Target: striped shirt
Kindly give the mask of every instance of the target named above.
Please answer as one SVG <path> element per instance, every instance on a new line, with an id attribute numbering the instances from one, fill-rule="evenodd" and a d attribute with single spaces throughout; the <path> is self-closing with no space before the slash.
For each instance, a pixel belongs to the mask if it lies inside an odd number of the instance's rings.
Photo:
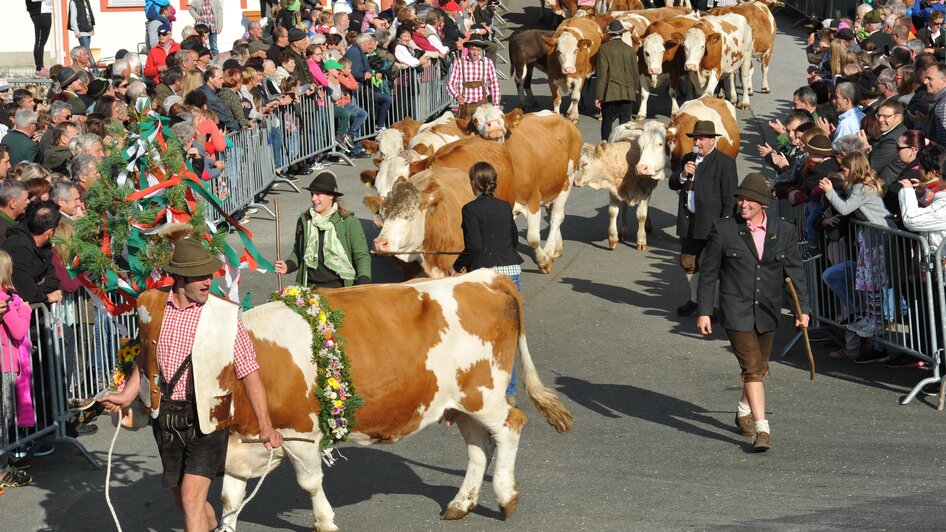
<path id="1" fill-rule="evenodd" d="M 191 352 L 201 313 L 204 305 L 191 303 L 184 307 L 178 307 L 173 300 L 173 294 L 169 293 L 157 346 L 157 357 L 162 376 L 165 381 L 172 379 L 182 363 Z M 241 319 L 239 319 L 234 350 L 234 365 L 237 378 L 241 379 L 259 369 L 252 343 Z M 186 400 L 187 383 L 191 369 L 186 369 L 176 384 L 170 399 L 179 401 Z"/>
<path id="2" fill-rule="evenodd" d="M 501 94 L 500 85 L 493 62 L 488 58 L 484 56 L 478 61 L 471 61 L 467 58 L 461 58 L 453 63 L 447 87 L 448 93 L 455 99 L 459 96 L 463 96 L 465 102 L 469 104 L 486 100 L 488 94 L 491 98 L 494 105 L 499 106 Z M 482 80 L 482 86 L 475 88 L 464 88 L 463 83 Z"/>

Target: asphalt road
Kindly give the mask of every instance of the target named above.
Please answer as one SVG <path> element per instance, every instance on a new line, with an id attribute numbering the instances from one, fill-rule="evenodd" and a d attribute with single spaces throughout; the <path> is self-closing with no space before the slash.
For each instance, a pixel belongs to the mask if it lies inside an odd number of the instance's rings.
<path id="1" fill-rule="evenodd" d="M 748 439 L 737 434 L 732 422 L 739 393 L 738 367 L 721 330 L 706 340 L 697 335 L 694 318 L 679 319 L 672 311 L 687 298 L 688 289 L 676 261 L 675 196 L 663 184 L 656 191 L 650 213 L 655 227 L 646 253 L 622 243 L 614 252 L 606 248 L 607 193 L 579 188 L 571 195 L 563 228 L 564 255 L 545 276 L 527 259 L 522 282 L 530 347 L 544 382 L 557 390 L 576 419 L 573 433 L 556 435 L 531 405 L 523 406 L 530 419 L 521 440 L 516 474 L 522 502 L 511 520 L 503 522 L 487 476 L 479 507 L 460 522 L 440 522 L 438 516 L 460 486 L 466 462 L 463 440 L 456 430 L 436 426 L 393 446 L 343 447 L 345 459 L 326 471 L 325 487 L 339 526 L 347 530 L 532 530 L 943 530 L 946 522 L 940 515 L 944 497 L 943 418 L 923 397 L 904 407 L 897 400 L 927 372 L 841 363 L 827 358 L 828 345 L 815 344 L 818 378 L 809 382 L 802 348 L 774 362 L 767 386 L 773 450 L 753 455 Z M 1 497 L 3 530 L 107 530 L 112 526 L 103 493 L 105 470 L 93 470 L 68 446 L 59 444 L 53 456 L 33 459 L 34 486 L 11 490 Z M 119 434 L 115 455 L 111 495 L 125 530 L 181 528 L 181 518 L 159 480 L 160 465 L 150 431 Z M 766 122 L 788 109 L 792 91 L 804 82 L 803 35 L 789 28 L 790 20 L 781 18 L 771 78 L 773 94 L 752 97 L 752 112 L 739 111 L 743 143 L 739 174 L 761 169 L 754 151 Z M 241 530 L 305 530 L 312 526 L 311 505 L 286 465 L 276 470 L 241 516 Z M 308 206 L 308 197 L 281 189 L 270 197 L 280 199 L 282 249 L 290 247 L 296 215 Z M 337 167 L 345 203 L 364 219 L 370 218 L 360 201 L 366 191 L 356 177 L 366 161 L 357 168 Z M 99 434 L 80 439 L 103 463 L 113 430 L 107 418 L 98 419 Z M 263 252 L 274 255 L 274 223 L 263 216 L 248 222 Z M 510 1 L 509 28 L 534 24 L 538 10 L 534 2 Z M 276 288 L 274 277 L 250 273 L 243 279 L 256 304 Z M 384 258 L 375 259 L 375 282 L 398 281 L 398 271 Z M 597 142 L 599 122 L 583 115 L 579 126 L 589 142 Z M 793 334 L 787 314 L 776 342 L 776 353 Z M 549 105 L 548 90 L 540 73 L 534 85 L 541 105 Z M 514 84 L 504 81 L 506 108 L 513 107 Z M 656 99 L 651 111 L 665 115 L 669 108 L 665 99 Z M 219 511 L 219 484 L 211 487 L 211 499 Z M 365 221 L 369 239 L 377 232 Z"/>

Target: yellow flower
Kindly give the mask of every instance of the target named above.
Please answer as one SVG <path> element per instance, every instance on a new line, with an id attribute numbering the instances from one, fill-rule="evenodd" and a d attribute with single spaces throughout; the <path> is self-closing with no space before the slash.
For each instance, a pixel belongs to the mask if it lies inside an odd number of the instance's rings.
<path id="1" fill-rule="evenodd" d="M 340 400 L 335 400 L 334 403 L 335 406 L 339 408 L 341 408 L 342 407 L 344 403 Z"/>
<path id="2" fill-rule="evenodd" d="M 334 379 L 334 377 L 331 377 L 327 379 L 327 383 L 331 388 L 335 389 L 339 389 L 340 385 L 337 380 Z"/>
<path id="3" fill-rule="evenodd" d="M 319 315 L 318 316 L 319 322 L 324 324 L 327 320 L 327 316 L 324 311 L 320 311 Z"/>

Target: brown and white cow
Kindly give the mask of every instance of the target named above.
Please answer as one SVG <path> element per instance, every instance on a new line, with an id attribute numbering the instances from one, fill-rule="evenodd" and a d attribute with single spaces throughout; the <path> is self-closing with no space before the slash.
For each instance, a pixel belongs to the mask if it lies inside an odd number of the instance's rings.
<path id="1" fill-rule="evenodd" d="M 406 264 L 417 263 L 428 278 L 439 278 L 450 276 L 458 252 L 464 249 L 461 211 L 463 206 L 474 199 L 467 172 L 452 167 L 420 171 L 407 179 L 401 178 L 395 182 L 389 194 L 385 197 L 366 195 L 363 201 L 368 208 L 385 222 L 375 242 L 378 248 L 416 252 L 394 255 L 396 259 Z M 447 253 L 416 253 L 422 251 L 438 251 Z"/>
<path id="2" fill-rule="evenodd" d="M 712 95 L 718 82 L 727 78 L 731 101 L 736 105 L 735 74 L 739 73 L 742 85 L 742 98 L 737 105 L 742 109 L 750 109 L 749 95 L 751 88 L 753 37 L 752 28 L 743 15 L 731 14 L 704 17 L 686 32 L 683 44 L 685 52 L 685 69 L 689 74 L 700 95 Z"/>
<path id="3" fill-rule="evenodd" d="M 672 107 L 671 116 L 675 116 L 679 108 L 677 100 L 681 85 L 681 78 L 684 74 L 685 53 L 682 46 L 685 34 L 699 19 L 698 12 L 654 22 L 644 31 L 641 45 L 638 52 L 640 61 L 639 70 L 641 74 L 641 100 L 636 120 L 645 120 L 647 116 L 647 105 L 651 92 L 665 82 L 669 82 L 669 94 Z"/>
<path id="4" fill-rule="evenodd" d="M 378 134 L 379 153 L 382 157 L 376 160 L 377 170 L 366 170 L 361 173 L 361 181 L 367 185 L 375 187 L 383 198 L 389 193 L 397 176 L 407 177 L 407 165 L 426 158 L 442 147 L 471 134 L 467 121 L 457 121 L 452 113 L 448 112 L 438 118 L 420 126 L 413 136 L 408 139 L 401 131 L 388 129 Z"/>
<path id="5" fill-rule="evenodd" d="M 579 118 L 578 107 L 580 101 L 582 88 L 587 80 L 594 75 L 598 50 L 604 38 L 604 33 L 598 23 L 588 17 L 573 17 L 567 19 L 560 24 L 553 36 L 549 37 L 545 36 L 541 37 L 547 49 L 547 75 L 551 93 L 553 98 L 552 111 L 558 113 L 561 107 L 562 93 L 569 93 L 570 103 L 567 113 L 568 119 L 577 122 Z"/>
<path id="6" fill-rule="evenodd" d="M 761 65 L 762 77 L 760 93 L 769 93 L 768 74 L 769 66 L 773 53 L 776 33 L 777 29 L 775 20 L 770 8 L 766 3 L 759 1 L 754 1 L 736 6 L 717 7 L 709 11 L 709 15 L 722 15 L 730 13 L 738 14 L 745 17 L 752 29 L 754 46 L 753 51 L 753 57 Z M 750 85 L 749 94 L 753 93 Z"/>
<path id="7" fill-rule="evenodd" d="M 649 25 L 655 22 L 685 15 L 691 14 L 692 10 L 687 7 L 665 7 L 628 11 L 617 11 L 609 13 L 603 16 L 607 22 L 604 27 L 612 20 L 618 20 L 632 34 L 634 46 L 639 46 L 641 38 L 644 34 Z"/>
<path id="8" fill-rule="evenodd" d="M 521 296 L 512 281 L 488 268 L 457 277 L 404 284 L 370 285 L 322 291 L 332 308 L 345 314 L 339 334 L 345 341 L 352 382 L 365 404 L 359 408 L 349 441 L 365 444 L 397 441 L 445 418 L 456 422 L 468 446 L 467 472 L 459 491 L 440 518 L 460 519 L 476 506 L 487 464 L 495 448 L 494 490 L 504 517 L 510 516 L 520 502 L 513 471 L 525 414 L 505 401 L 505 392 L 519 347 L 526 393 L 549 423 L 560 432 L 571 429 L 571 416 L 556 394 L 542 384 L 527 345 Z M 248 311 L 242 316 L 255 348 L 273 425 L 285 436 L 321 441 L 318 419 L 319 405 L 314 393 L 318 369 L 312 359 L 312 330 L 306 321 L 282 302 L 271 302 Z M 233 413 L 222 492 L 223 524 L 235 530 L 235 513 L 244 499 L 247 480 L 263 475 L 270 455 L 262 445 L 240 441 L 258 436 L 259 427 L 242 385 L 235 383 L 232 397 Z M 336 531 L 334 513 L 323 489 L 321 455 L 317 444 L 287 440 L 274 454 L 274 462 L 289 461 L 295 470 L 298 484 L 310 495 L 317 531 Z M 378 319 L 378 308 L 384 309 L 384 319 Z"/>
<path id="9" fill-rule="evenodd" d="M 734 106 L 727 100 L 710 96 L 705 96 L 698 99 L 687 101 L 681 107 L 678 114 L 667 124 L 667 140 L 666 145 L 671 162 L 670 168 L 675 172 L 680 169 L 683 156 L 693 151 L 693 140 L 685 134 L 692 132 L 693 128 L 697 120 L 709 120 L 713 122 L 716 130 L 721 136 L 717 138 L 716 149 L 730 157 L 737 158 L 740 146 L 740 126 L 736 118 Z"/>
<path id="10" fill-rule="evenodd" d="M 610 249 L 615 249 L 620 241 L 625 239 L 627 232 L 627 206 L 637 205 L 638 228 L 635 248 L 642 251 L 647 249 L 646 233 L 648 205 L 653 190 L 664 176 L 665 148 L 665 128 L 659 121 L 649 121 L 642 126 L 630 123 L 623 124 L 616 133 L 625 137 L 615 141 L 584 145 L 574 177 L 575 187 L 587 186 L 609 191 L 609 218 L 608 237 Z"/>
<path id="11" fill-rule="evenodd" d="M 480 134 L 462 139 L 442 148 L 429 159 L 405 165 L 406 171 L 404 177 L 429 168 L 455 168 L 465 172 L 477 161 L 486 161 L 493 165 L 497 172 L 498 182 L 495 196 L 511 204 L 515 215 L 523 214 L 527 222 L 527 241 L 533 249 L 536 263 L 542 272 L 548 273 L 555 258 L 562 255 L 563 243 L 560 229 L 571 187 L 571 175 L 578 161 L 582 143 L 581 134 L 574 125 L 559 115 L 548 112 L 523 114 L 519 109 L 505 115 L 494 106 L 483 106 L 474 113 L 472 123 L 481 129 Z M 401 247 L 403 238 L 394 234 L 393 230 L 384 233 L 375 242 L 375 250 L 390 253 L 409 250 Z M 543 205 L 549 209 L 549 232 L 545 246 L 541 246 L 540 231 Z M 385 229 L 389 221 L 385 218 Z"/>

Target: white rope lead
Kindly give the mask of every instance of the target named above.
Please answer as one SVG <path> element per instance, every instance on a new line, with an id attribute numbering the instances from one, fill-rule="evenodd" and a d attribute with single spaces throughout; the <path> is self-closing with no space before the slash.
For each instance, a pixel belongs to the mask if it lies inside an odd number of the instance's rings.
<path id="1" fill-rule="evenodd" d="M 224 522 L 229 515 L 233 515 L 233 521 L 234 525 L 238 521 L 238 517 L 244 508 L 257 494 L 270 470 L 273 460 L 275 452 L 275 449 L 270 449 L 269 458 L 266 467 L 257 484 L 251 493 L 240 505 L 234 512 L 222 516 L 221 520 Z M 234 530 L 228 525 L 223 525 L 218 529 L 222 532 Z"/>
<path id="2" fill-rule="evenodd" d="M 117 439 L 117 437 L 122 428 L 121 421 L 119 420 L 108 450 L 107 461 L 107 467 L 105 483 L 105 498 L 118 532 L 122 532 L 122 528 L 119 521 L 117 514 L 110 498 L 110 480 L 112 465 L 112 460 L 113 452 Z"/>

